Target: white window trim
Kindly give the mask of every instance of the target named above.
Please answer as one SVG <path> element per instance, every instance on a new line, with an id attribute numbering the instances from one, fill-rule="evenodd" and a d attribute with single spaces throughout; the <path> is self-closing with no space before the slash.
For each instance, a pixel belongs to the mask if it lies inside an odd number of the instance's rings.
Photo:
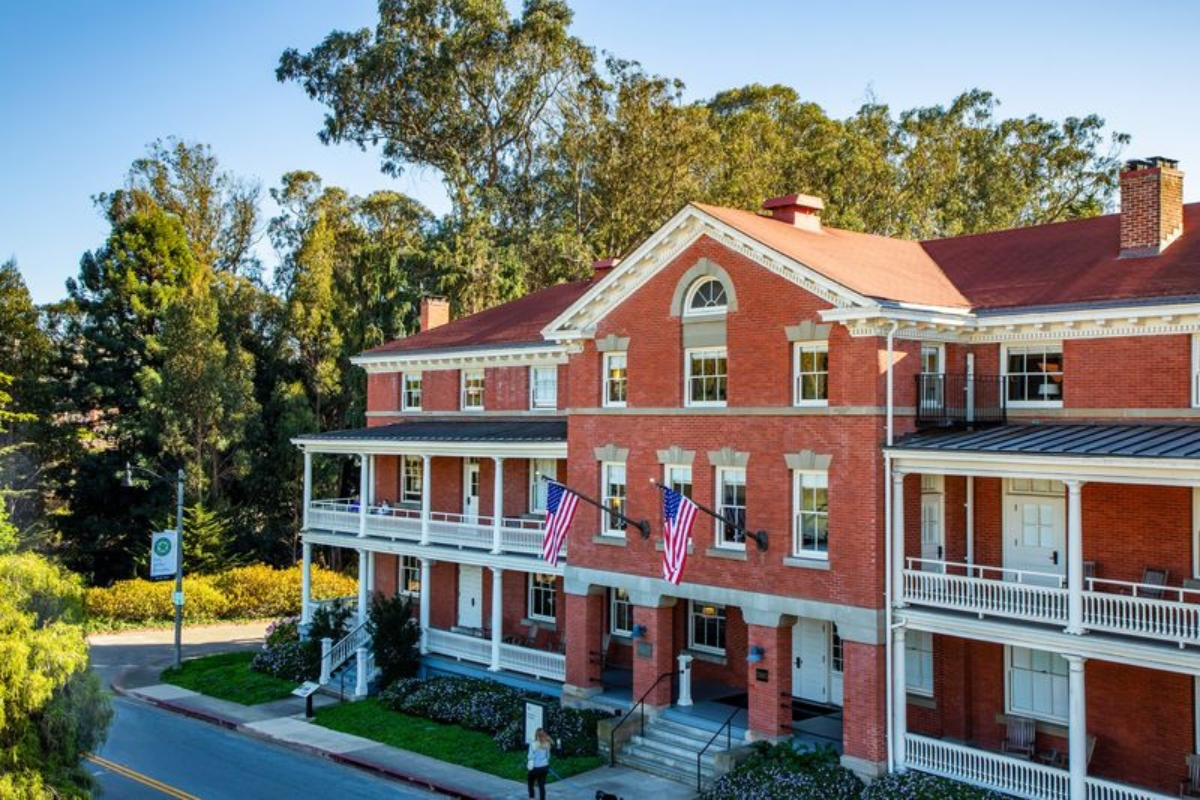
<path id="1" fill-rule="evenodd" d="M 403 373 L 401 376 L 401 402 L 402 410 L 407 411 L 421 411 L 422 407 L 421 403 L 414 405 L 409 403 L 408 383 L 409 379 L 415 379 L 422 402 L 423 402 L 423 374 L 419 372 L 414 373 Z"/>
<path id="2" fill-rule="evenodd" d="M 828 400 L 830 373 L 828 368 L 829 346 L 827 341 L 803 341 L 793 343 L 793 359 L 792 363 L 793 381 L 793 406 L 798 407 L 823 407 L 828 406 Z M 825 387 L 826 398 L 814 399 L 802 399 L 801 394 L 801 385 L 800 360 L 803 351 L 824 352 L 826 356 Z"/>
<path id="3" fill-rule="evenodd" d="M 692 487 L 693 493 L 695 488 L 694 477 L 694 472 L 691 464 L 663 464 L 663 481 L 665 486 L 673 489 L 675 488 L 672 476 L 672 470 L 687 470 L 689 477 L 688 485 Z"/>
<path id="4" fill-rule="evenodd" d="M 1011 345 L 1005 344 L 1001 345 L 1000 366 L 1002 391 L 1008 407 L 1022 409 L 1044 409 L 1063 408 L 1063 403 L 1061 391 L 1057 400 L 1014 400 L 1008 399 L 1008 364 L 1010 352 L 1018 352 L 1041 349 L 1052 352 L 1058 352 L 1062 357 L 1063 364 L 1062 379 L 1062 384 L 1065 385 L 1065 355 L 1062 341 L 1043 341 L 1041 342 L 1026 342 Z"/>
<path id="5" fill-rule="evenodd" d="M 398 581 L 398 594 L 406 597 L 415 598 L 420 598 L 420 588 L 414 590 L 408 589 L 408 583 L 405 579 L 406 568 L 405 567 L 405 560 L 409 558 L 416 560 L 416 581 L 419 586 L 420 580 L 420 565 L 419 558 L 412 556 L 397 555 Z"/>
<path id="6" fill-rule="evenodd" d="M 557 619 L 556 615 L 551 616 L 534 612 L 535 605 L 534 601 L 535 591 L 540 592 L 549 591 L 539 587 L 537 579 L 538 573 L 530 572 L 527 579 L 527 603 L 526 610 L 528 619 L 532 620 L 555 623 Z M 557 587 L 556 582 L 552 581 L 551 585 L 552 587 L 551 591 L 557 593 Z M 557 598 L 554 599 L 555 612 L 557 612 Z"/>
<path id="7" fill-rule="evenodd" d="M 701 347 L 685 349 L 685 362 L 684 403 L 685 407 L 695 408 L 708 407 L 719 408 L 727 406 L 729 387 L 729 372 L 728 351 L 727 347 Z M 713 354 L 725 359 L 726 365 L 724 378 L 726 400 L 693 400 L 691 391 L 692 385 L 692 360 L 695 355 Z"/>
<path id="8" fill-rule="evenodd" d="M 424 469 L 424 462 L 421 456 L 406 454 L 400 456 L 400 502 L 405 503 L 421 503 L 423 495 L 421 488 L 423 477 L 420 472 Z M 410 470 L 409 466 L 410 458 L 414 463 L 414 470 L 418 475 L 416 497 L 410 496 L 408 489 L 408 482 Z"/>
<path id="9" fill-rule="evenodd" d="M 792 532 L 792 557 L 796 558 L 827 561 L 829 559 L 828 498 L 829 481 L 827 471 L 817 470 L 792 470 L 793 491 L 792 502 L 793 517 Z M 827 503 L 825 512 L 826 528 L 826 551 L 805 550 L 801 546 L 801 532 L 800 528 L 801 494 L 802 483 L 804 475 L 819 476 L 824 477 Z"/>
<path id="10" fill-rule="evenodd" d="M 485 406 L 486 378 L 486 372 L 481 369 L 461 370 L 460 387 L 460 410 L 467 411 L 483 411 Z M 475 377 L 479 378 L 481 385 L 480 404 L 477 406 L 467 406 L 467 400 L 468 396 L 467 391 L 468 380 Z"/>
<path id="11" fill-rule="evenodd" d="M 557 368 L 553 366 L 530 366 L 529 371 L 530 394 L 529 401 L 531 410 L 555 410 L 557 406 Z M 543 399 L 539 402 L 537 395 L 537 374 L 541 371 L 546 371 L 553 376 L 553 396 L 547 399 Z"/>
<path id="12" fill-rule="evenodd" d="M 922 673 L 923 680 L 920 684 L 912 682 L 914 670 L 906 668 L 906 690 L 908 694 L 930 697 L 934 696 L 934 642 L 932 632 L 908 630 L 906 637 L 906 661 L 909 653 L 918 653 L 923 666 Z M 917 637 L 924 639 L 928 642 L 928 648 L 917 647 Z"/>
<path id="13" fill-rule="evenodd" d="M 1059 716 L 1040 712 L 1032 709 L 1022 709 L 1014 710 L 1012 698 L 1012 651 L 1014 646 L 1010 645 L 1004 647 L 1004 667 L 1005 714 L 1017 714 L 1053 723 L 1066 725 L 1069 721 L 1068 715 Z M 1058 676 L 1064 681 L 1068 681 L 1068 676 Z M 1028 650 L 1037 648 L 1021 648 Z"/>
<path id="14" fill-rule="evenodd" d="M 600 496 L 601 502 L 607 510 L 610 497 L 608 490 L 608 475 L 610 467 L 619 467 L 625 470 L 625 492 L 623 509 L 627 508 L 629 487 L 628 480 L 628 471 L 626 462 L 601 462 L 600 475 L 601 484 L 600 489 Z M 614 529 L 609 527 L 615 519 L 617 524 L 622 524 L 606 510 L 600 512 L 600 535 L 604 537 L 625 539 L 627 531 L 623 528 Z M 624 509 L 620 512 L 624 515 Z"/>
<path id="15" fill-rule="evenodd" d="M 1191 338 L 1191 406 L 1194 408 L 1200 407 L 1200 334 L 1193 334 Z M 1200 730 L 1196 735 L 1200 738 Z"/>
<path id="16" fill-rule="evenodd" d="M 694 600 L 689 600 L 688 611 L 688 632 L 687 641 L 689 650 L 721 656 L 726 656 L 727 648 L 720 648 L 696 643 L 695 634 L 695 617 L 701 615 L 696 606 L 713 605 L 718 611 L 717 617 L 724 617 L 726 639 L 728 635 L 728 622 L 726 606 L 716 603 L 706 603 Z"/>
<path id="17" fill-rule="evenodd" d="M 723 498 L 724 476 L 730 473 L 742 473 L 742 485 L 748 492 L 748 477 L 747 470 L 743 467 L 716 467 L 714 499 L 716 499 L 715 508 L 718 514 L 718 518 L 714 520 L 714 539 L 716 548 L 726 550 L 745 551 L 745 541 L 735 542 L 725 542 L 723 534 L 723 530 L 725 523 L 723 516 L 724 510 Z M 748 507 L 743 507 L 744 516 L 748 516 Z"/>
<path id="18" fill-rule="evenodd" d="M 546 509 L 544 504 L 539 508 L 537 502 L 539 495 L 544 502 L 546 495 L 547 482 L 539 478 L 539 473 L 553 480 L 557 480 L 557 461 L 553 459 L 530 459 L 528 463 L 529 467 L 529 514 L 546 515 Z M 538 466 L 543 463 L 547 463 L 554 468 L 540 471 Z"/>
<path id="19" fill-rule="evenodd" d="M 626 629 L 618 627 L 616 609 L 618 602 L 618 588 L 614 587 L 609 590 L 609 632 L 614 635 L 621 636 L 632 636 L 632 615 L 633 603 L 627 592 L 624 603 L 630 606 L 630 627 Z"/>
<path id="20" fill-rule="evenodd" d="M 626 351 L 604 352 L 602 362 L 602 406 L 612 408 L 623 408 L 627 406 L 628 398 L 628 356 Z M 610 383 L 610 363 L 617 358 L 623 359 L 624 367 L 625 400 L 611 400 L 609 391 Z"/>
<path id="21" fill-rule="evenodd" d="M 685 295 L 682 310 L 682 316 L 688 318 L 722 317 L 727 315 L 730 295 L 729 288 L 717 277 L 709 275 L 697 278 L 688 289 Z M 712 283 L 720 285 L 725 294 L 726 300 L 724 305 L 700 309 L 692 309 L 691 304 L 701 287 Z"/>

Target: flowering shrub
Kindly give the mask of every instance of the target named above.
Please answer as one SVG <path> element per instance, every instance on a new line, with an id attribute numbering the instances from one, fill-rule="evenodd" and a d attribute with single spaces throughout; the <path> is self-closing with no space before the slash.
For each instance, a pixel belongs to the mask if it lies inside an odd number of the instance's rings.
<path id="1" fill-rule="evenodd" d="M 547 699 L 541 696 L 526 694 L 493 681 L 468 678 L 439 677 L 427 680 L 403 679 L 395 682 L 378 696 L 380 703 L 390 710 L 491 733 L 501 750 L 524 750 L 524 703 L 527 698 Z M 565 709 L 552 702 L 547 704 L 545 727 L 550 736 L 558 742 L 560 754 L 567 757 L 595 755 L 598 751 L 596 737 L 596 722 L 607 714 L 589 710 Z"/>
<path id="2" fill-rule="evenodd" d="M 1007 796 L 994 792 L 919 772 L 910 771 L 906 773 L 887 775 L 875 781 L 862 792 L 862 800 L 891 800 L 891 798 L 916 798 L 932 800 L 998 800 Z"/>
<path id="3" fill-rule="evenodd" d="M 144 622 L 173 619 L 174 614 L 173 597 L 174 581 L 155 582 L 136 579 L 114 583 L 111 587 L 87 589 L 85 596 L 85 607 L 89 617 L 132 622 Z M 185 602 L 183 608 L 184 620 L 190 622 L 212 621 L 223 618 L 228 613 L 228 602 L 206 576 L 184 578 Z"/>
<path id="4" fill-rule="evenodd" d="M 298 682 L 316 680 L 320 673 L 320 644 L 311 640 L 303 642 L 297 640 L 281 642 L 273 646 L 265 646 L 263 651 L 256 654 L 250 665 L 250 669 L 283 679 Z"/>
<path id="5" fill-rule="evenodd" d="M 759 744 L 753 754 L 735 770 L 722 777 L 707 791 L 701 795 L 702 800 L 740 800 L 751 797 L 757 800 L 789 800 L 800 797 L 816 800 L 859 800 L 864 789 L 862 782 L 849 771 L 841 767 L 836 752 L 829 748 L 813 751 L 799 752 L 787 743 L 773 745 Z"/>

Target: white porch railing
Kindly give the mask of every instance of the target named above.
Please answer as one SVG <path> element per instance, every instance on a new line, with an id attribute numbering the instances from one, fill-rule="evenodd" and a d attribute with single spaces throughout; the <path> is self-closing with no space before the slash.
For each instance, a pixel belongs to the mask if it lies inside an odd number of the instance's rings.
<path id="1" fill-rule="evenodd" d="M 354 629 L 341 640 L 332 646 L 328 652 L 323 652 L 321 661 L 320 682 L 324 684 L 329 682 L 331 674 L 336 670 L 361 648 L 367 647 L 370 642 L 370 636 L 365 622 Z"/>
<path id="2" fill-rule="evenodd" d="M 493 550 L 494 518 L 433 511 L 430 515 L 429 533 L 431 543 L 464 548 Z M 367 516 L 367 534 L 376 537 L 418 542 L 421 537 L 421 511 L 416 509 L 370 507 Z M 313 501 L 310 505 L 309 527 L 356 535 L 359 531 L 360 513 L 357 505 L 343 499 Z M 516 518 L 501 518 L 500 546 L 501 552 L 540 556 L 544 523 L 538 519 Z M 561 552 L 566 553 L 565 545 Z"/>
<path id="3" fill-rule="evenodd" d="M 504 669 L 541 678 L 559 681 L 565 680 L 565 655 L 508 644 L 500 644 L 500 666 Z M 491 666 L 492 642 L 488 639 L 431 628 L 426 631 L 428 649 L 431 652 L 478 664 Z"/>
<path id="4" fill-rule="evenodd" d="M 904 573 L 904 601 L 909 604 L 974 613 L 981 617 L 994 616 L 1065 626 L 1068 620 L 1068 593 L 1063 575 L 915 558 L 909 558 Z M 1083 598 L 1083 626 L 1090 630 L 1186 644 L 1200 644 L 1200 590 L 1091 578 L 1087 578 Z"/>
<path id="5" fill-rule="evenodd" d="M 905 736 L 907 759 L 906 765 L 910 768 L 1031 800 L 1066 800 L 1069 796 L 1069 776 L 1067 771 L 994 752 L 976 749 L 937 739 L 909 733 Z M 1165 800 L 1169 796 L 1139 788 L 1090 777 L 1086 779 L 1087 800 Z"/>
<path id="6" fill-rule="evenodd" d="M 352 616 L 357 608 L 357 595 L 320 600 L 312 600 L 308 603 L 309 613 L 309 620 L 320 608 L 331 607 L 340 605 L 350 610 Z"/>

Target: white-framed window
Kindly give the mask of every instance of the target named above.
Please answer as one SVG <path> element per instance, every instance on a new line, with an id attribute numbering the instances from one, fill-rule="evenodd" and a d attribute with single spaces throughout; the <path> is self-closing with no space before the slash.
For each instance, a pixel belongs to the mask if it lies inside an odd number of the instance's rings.
<path id="1" fill-rule="evenodd" d="M 602 475 L 602 483 L 601 492 L 603 504 L 606 508 L 621 514 L 625 514 L 627 489 L 626 476 L 626 465 L 622 463 L 603 463 L 601 471 Z M 624 536 L 626 524 L 623 520 L 607 512 L 601 512 L 601 531 L 603 535 Z"/>
<path id="2" fill-rule="evenodd" d="M 839 633 L 837 625 L 831 623 L 831 671 L 835 673 L 844 673 L 844 650 L 843 641 Z"/>
<path id="3" fill-rule="evenodd" d="M 1062 656 L 1047 651 L 1011 646 L 1006 649 L 1006 713 L 1018 714 L 1054 722 L 1066 723 L 1068 719 L 1068 663 Z"/>
<path id="4" fill-rule="evenodd" d="M 726 611 L 723 605 L 692 600 L 689 605 L 688 648 L 720 655 L 725 655 L 726 639 Z"/>
<path id="5" fill-rule="evenodd" d="M 726 405 L 727 393 L 727 352 L 724 347 L 687 349 L 685 356 L 686 363 L 685 392 L 686 405 L 694 407 L 712 406 L 719 407 Z"/>
<path id="6" fill-rule="evenodd" d="M 403 555 L 398 558 L 398 594 L 415 598 L 419 597 L 421 588 L 420 575 L 420 559 L 414 556 Z"/>
<path id="7" fill-rule="evenodd" d="M 728 297 L 726 289 L 722 282 L 714 277 L 703 277 L 694 282 L 688 291 L 684 307 L 684 316 L 700 316 L 726 313 L 728 306 Z"/>
<path id="8" fill-rule="evenodd" d="M 906 688 L 909 693 L 929 696 L 933 696 L 933 636 L 931 632 L 908 630 L 905 637 L 905 666 Z"/>
<path id="9" fill-rule="evenodd" d="M 1062 405 L 1064 390 L 1064 368 L 1063 349 L 1060 342 L 1014 346 L 1006 346 L 1003 356 L 1004 371 L 1008 403 L 1028 407 L 1057 407 Z"/>
<path id="10" fill-rule="evenodd" d="M 633 631 L 633 606 L 627 589 L 621 588 L 614 588 L 609 590 L 609 629 L 612 634 L 624 636 L 631 636 Z"/>
<path id="11" fill-rule="evenodd" d="M 829 373 L 828 360 L 829 348 L 827 342 L 802 342 L 794 344 L 794 404 L 798 406 L 814 405 L 823 406 L 828 404 L 828 381 Z"/>
<path id="12" fill-rule="evenodd" d="M 1191 403 L 1192 407 L 1200 407 L 1200 334 L 1192 334 L 1192 341 L 1191 368 Z M 1197 729 L 1197 736 L 1200 737 L 1200 729 Z"/>
<path id="13" fill-rule="evenodd" d="M 422 373 L 403 373 L 402 378 L 402 411 L 420 411 L 422 407 Z"/>
<path id="14" fill-rule="evenodd" d="M 603 354 L 603 406 L 608 407 L 625 407 L 627 403 L 627 352 L 608 352 Z"/>
<path id="15" fill-rule="evenodd" d="M 828 474 L 824 472 L 793 471 L 793 491 L 794 524 L 793 529 L 793 555 L 797 557 L 827 559 L 829 546 L 828 537 Z"/>
<path id="16" fill-rule="evenodd" d="M 920 371 L 922 379 L 920 401 L 922 408 L 929 409 L 939 409 L 943 407 L 945 394 L 944 356 L 945 350 L 944 345 L 938 344 L 922 344 L 920 355 Z"/>
<path id="17" fill-rule="evenodd" d="M 404 455 L 402 459 L 401 468 L 402 472 L 401 481 L 401 501 L 408 503 L 421 503 L 423 495 L 422 489 L 424 464 L 422 456 L 412 455 Z"/>
<path id="18" fill-rule="evenodd" d="M 547 367 L 530 367 L 530 409 L 555 409 L 557 405 L 557 367 L 549 366 Z"/>
<path id="19" fill-rule="evenodd" d="M 746 469 L 722 467 L 717 469 L 717 511 L 722 519 L 716 521 L 717 533 L 716 541 L 717 547 L 737 549 L 744 549 L 744 533 L 746 518 Z"/>
<path id="20" fill-rule="evenodd" d="M 553 459 L 530 459 L 529 464 L 529 512 L 537 514 L 545 514 L 547 505 L 547 492 L 549 484 L 543 477 L 552 480 L 557 480 L 557 461 Z"/>
<path id="21" fill-rule="evenodd" d="M 461 410 L 484 410 L 484 396 L 485 372 L 481 368 L 461 371 Z"/>
<path id="22" fill-rule="evenodd" d="M 556 580 L 554 574 L 529 573 L 527 615 L 529 619 L 552 622 L 556 621 Z"/>
<path id="23" fill-rule="evenodd" d="M 692 467 L 688 465 L 665 465 L 664 470 L 664 482 L 667 487 L 690 499 L 693 497 Z"/>

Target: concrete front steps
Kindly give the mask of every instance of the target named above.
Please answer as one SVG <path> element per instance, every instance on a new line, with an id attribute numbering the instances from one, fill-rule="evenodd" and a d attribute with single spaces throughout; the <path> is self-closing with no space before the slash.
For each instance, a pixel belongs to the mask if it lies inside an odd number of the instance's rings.
<path id="1" fill-rule="evenodd" d="M 695 787 L 697 780 L 697 754 L 703 750 L 715 733 L 715 725 L 711 731 L 691 724 L 688 719 L 671 718 L 668 714 L 652 719 L 646 719 L 645 734 L 637 733 L 618 749 L 616 760 L 619 764 Z M 710 787 L 716 777 L 715 756 L 726 750 L 726 733 L 722 732 L 701 756 L 700 767 L 700 779 L 703 787 Z M 735 747 L 743 743 L 744 732 L 736 728 L 732 733 L 732 742 Z M 638 725 L 637 721 L 631 720 L 626 725 Z"/>

